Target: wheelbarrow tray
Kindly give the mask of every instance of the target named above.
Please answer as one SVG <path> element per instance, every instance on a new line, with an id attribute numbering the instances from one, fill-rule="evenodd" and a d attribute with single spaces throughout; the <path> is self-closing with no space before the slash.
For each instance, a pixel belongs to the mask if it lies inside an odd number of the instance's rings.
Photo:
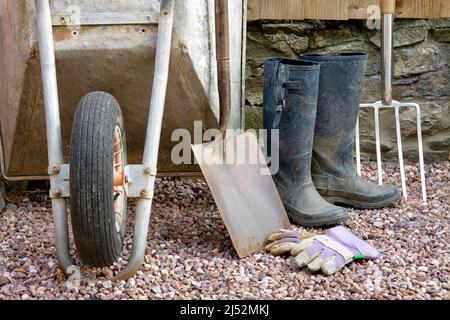
<path id="1" fill-rule="evenodd" d="M 149 98 L 148 88 L 152 87 L 159 1 L 155 0 L 84 1 L 76 0 L 63 1 L 51 0 L 60 103 L 62 138 L 65 160 L 69 161 L 71 126 L 76 107 L 81 97 L 94 90 L 106 91 L 115 96 L 122 107 L 125 119 L 128 145 L 128 163 L 140 163 L 146 130 Z M 1 174 L 12 179 L 47 178 L 47 158 L 44 113 L 40 67 L 36 36 L 36 13 L 33 1 L 1 0 L 0 5 L 2 16 L 0 23 L 0 35 L 4 44 L 0 49 L 3 62 L 0 66 L 0 73 L 4 85 L 0 86 L 0 147 Z M 218 111 L 217 85 L 215 80 L 214 37 L 213 25 L 208 22 L 214 15 L 210 0 L 176 1 L 175 21 L 167 99 L 162 132 L 158 170 L 161 175 L 184 175 L 199 174 L 199 167 L 194 164 L 174 165 L 171 160 L 171 149 L 179 141 L 171 141 L 171 135 L 174 129 L 185 128 L 193 132 L 195 120 L 203 122 L 205 128 L 217 127 Z M 230 11 L 233 21 L 231 31 L 233 42 L 231 49 L 233 87 L 232 126 L 239 127 L 241 123 L 242 85 L 242 36 L 244 28 L 243 9 L 246 2 L 232 1 Z M 70 24 L 74 10 L 80 12 L 80 26 Z"/>

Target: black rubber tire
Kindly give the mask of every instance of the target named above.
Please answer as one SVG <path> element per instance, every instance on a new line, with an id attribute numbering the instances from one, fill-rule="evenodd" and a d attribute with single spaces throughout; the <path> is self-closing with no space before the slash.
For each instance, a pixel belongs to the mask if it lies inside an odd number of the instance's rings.
<path id="1" fill-rule="evenodd" d="M 70 175 L 71 208 L 72 228 L 76 246 L 83 263 L 96 267 L 110 266 L 117 260 L 123 249 L 123 240 L 126 222 L 126 195 L 125 197 L 120 232 L 116 228 L 114 208 L 114 184 L 113 180 L 114 154 L 114 138 L 116 126 L 120 127 L 122 137 L 124 165 L 126 165 L 126 144 L 123 118 L 120 107 L 116 99 L 108 93 L 100 92 L 92 92 L 82 98 L 77 108 L 72 127 L 71 144 Z"/>

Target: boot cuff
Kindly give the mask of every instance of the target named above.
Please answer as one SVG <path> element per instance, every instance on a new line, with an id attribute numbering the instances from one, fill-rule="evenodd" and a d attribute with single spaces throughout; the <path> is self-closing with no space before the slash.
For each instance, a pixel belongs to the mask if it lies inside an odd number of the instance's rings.
<path id="1" fill-rule="evenodd" d="M 367 60 L 368 56 L 366 53 L 360 52 L 351 52 L 347 53 L 342 53 L 334 55 L 316 54 L 304 54 L 299 56 L 299 59 L 304 60 L 320 62 L 327 61 L 341 61 L 362 60 Z"/>
<path id="2" fill-rule="evenodd" d="M 316 61 L 310 60 L 301 60 L 286 58 L 278 57 L 274 57 L 276 58 L 270 58 L 266 60 L 265 59 L 265 64 L 270 64 L 274 65 L 278 63 L 287 66 L 288 68 L 291 66 L 297 68 L 295 69 L 300 68 L 304 70 L 315 70 L 320 68 L 320 63 Z"/>

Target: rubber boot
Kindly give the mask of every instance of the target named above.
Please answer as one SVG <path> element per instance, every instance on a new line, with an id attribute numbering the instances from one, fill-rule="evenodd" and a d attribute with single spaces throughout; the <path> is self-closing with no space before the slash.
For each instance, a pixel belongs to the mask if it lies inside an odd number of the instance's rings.
<path id="1" fill-rule="evenodd" d="M 353 153 L 355 137 L 355 132 L 367 55 L 363 53 L 350 53 L 331 56 L 310 54 L 303 55 L 299 58 L 321 63 L 321 68 L 319 92 L 314 140 L 312 166 L 312 177 L 315 185 L 320 194 L 330 203 L 348 205 L 358 208 L 380 208 L 398 201 L 400 194 L 397 188 L 392 185 L 379 185 L 364 181 L 357 173 L 353 161 Z"/>
<path id="2" fill-rule="evenodd" d="M 348 216 L 347 209 L 331 205 L 320 196 L 312 182 L 311 173 L 311 160 L 318 93 L 320 68 L 319 63 L 279 58 L 266 60 L 264 68 L 264 128 L 268 130 L 279 129 L 279 170 L 273 177 L 281 198 L 292 222 L 305 226 L 319 226 L 335 224 L 346 220 Z"/>

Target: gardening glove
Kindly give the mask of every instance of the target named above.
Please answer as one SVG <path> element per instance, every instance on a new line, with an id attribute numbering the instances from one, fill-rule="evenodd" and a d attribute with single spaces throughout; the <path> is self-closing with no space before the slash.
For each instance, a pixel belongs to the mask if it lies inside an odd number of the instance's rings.
<path id="1" fill-rule="evenodd" d="M 301 232 L 299 231 L 283 229 L 278 229 L 271 234 L 266 240 L 270 243 L 265 246 L 267 251 L 276 256 L 287 254 L 289 254 L 293 248 L 297 245 L 304 239 L 312 237 L 317 236 L 317 234 L 304 231 Z"/>
<path id="2" fill-rule="evenodd" d="M 363 240 L 357 237 L 344 227 L 340 226 L 327 230 L 324 235 L 320 235 L 306 239 L 293 247 L 291 255 L 295 256 L 296 264 L 300 267 L 306 266 L 312 271 L 318 271 L 320 268 L 324 274 L 329 275 L 333 274 L 344 267 L 347 264 L 354 260 L 367 259 L 376 259 L 381 254 L 378 250 Z"/>

